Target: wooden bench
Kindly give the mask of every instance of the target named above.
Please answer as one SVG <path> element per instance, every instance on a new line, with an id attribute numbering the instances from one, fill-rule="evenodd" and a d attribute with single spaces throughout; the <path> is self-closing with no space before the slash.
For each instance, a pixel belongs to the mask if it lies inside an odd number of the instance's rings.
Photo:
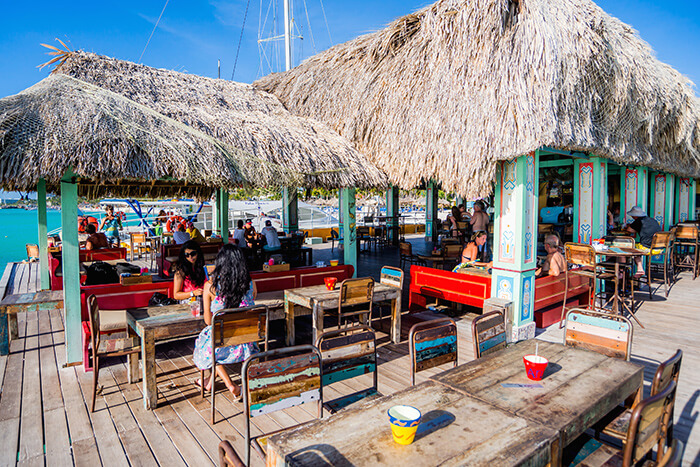
<path id="1" fill-rule="evenodd" d="M 178 257 L 182 244 L 169 243 L 171 244 L 161 244 L 160 255 L 157 259 L 158 270 L 161 277 L 173 277 L 170 269 L 173 262 L 172 259 Z M 217 254 L 224 244 L 220 240 L 215 242 L 208 242 L 200 243 L 200 247 L 205 258 L 215 258 Z"/>
<path id="2" fill-rule="evenodd" d="M 558 276 L 547 276 L 536 279 L 535 283 L 534 314 L 536 325 L 539 328 L 547 327 L 560 321 L 565 289 L 565 275 L 561 274 Z M 569 290 L 567 296 L 567 302 L 569 307 L 584 307 L 588 305 L 590 292 L 589 282 L 587 278 L 570 274 L 569 277 Z"/>
<path id="3" fill-rule="evenodd" d="M 117 248 L 107 248 L 91 250 L 79 249 L 79 262 L 107 261 L 114 260 L 126 260 L 127 249 L 121 247 Z M 50 284 L 51 290 L 63 290 L 62 271 L 62 259 L 61 252 L 55 252 L 47 254 L 49 258 Z"/>

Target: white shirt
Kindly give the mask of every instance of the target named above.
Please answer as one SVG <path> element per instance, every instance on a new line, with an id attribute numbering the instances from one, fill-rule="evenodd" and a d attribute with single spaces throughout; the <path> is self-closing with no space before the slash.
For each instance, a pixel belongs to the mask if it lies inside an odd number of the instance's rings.
<path id="1" fill-rule="evenodd" d="M 244 229 L 238 229 L 238 228 L 234 230 L 233 235 L 234 240 L 236 240 L 239 247 L 245 247 L 247 246 L 246 241 L 244 235 Z"/>
<path id="2" fill-rule="evenodd" d="M 282 246 L 279 240 L 279 236 L 277 232 L 273 226 L 269 226 L 262 229 L 262 234 L 265 235 L 267 242 L 267 246 L 272 248 Z"/>

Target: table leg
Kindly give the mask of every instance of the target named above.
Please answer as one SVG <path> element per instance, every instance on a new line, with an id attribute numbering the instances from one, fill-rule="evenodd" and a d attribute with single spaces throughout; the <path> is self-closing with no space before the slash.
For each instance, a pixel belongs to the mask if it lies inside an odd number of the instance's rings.
<path id="1" fill-rule="evenodd" d="M 316 345 L 317 340 L 323 331 L 323 310 L 318 304 L 315 300 L 312 309 L 312 345 Z"/>
<path id="2" fill-rule="evenodd" d="M 156 409 L 157 405 L 157 392 L 155 366 L 155 342 L 153 334 L 147 331 L 142 331 L 141 341 L 143 393 L 144 401 L 144 408 L 148 410 Z"/>
<path id="3" fill-rule="evenodd" d="M 619 307 L 619 262 L 615 260 L 615 275 L 614 282 L 615 286 L 614 297 L 614 307 L 615 313 L 622 315 L 623 314 Z"/>
<path id="4" fill-rule="evenodd" d="M 401 297 L 391 300 L 391 337 L 392 343 L 398 344 L 401 339 Z"/>
<path id="5" fill-rule="evenodd" d="M 290 302 L 285 296 L 285 303 L 284 303 L 286 322 L 286 346 L 293 346 L 295 343 L 295 331 L 294 308 L 294 303 Z"/>
<path id="6" fill-rule="evenodd" d="M 9 318 L 7 312 L 7 307 L 2 306 L 4 307 L 0 307 L 0 355 L 9 355 Z"/>
<path id="7" fill-rule="evenodd" d="M 128 355 L 128 380 L 130 384 L 134 383 L 138 381 L 139 363 L 138 353 L 133 353 Z M 130 326 L 127 326 L 128 336 L 131 337 L 136 337 L 136 334 Z"/>

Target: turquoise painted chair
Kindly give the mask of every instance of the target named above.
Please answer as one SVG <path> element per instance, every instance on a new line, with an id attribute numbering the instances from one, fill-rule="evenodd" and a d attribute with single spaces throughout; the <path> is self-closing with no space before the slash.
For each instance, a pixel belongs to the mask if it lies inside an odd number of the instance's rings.
<path id="1" fill-rule="evenodd" d="M 377 388 L 377 369 L 376 340 L 374 331 L 369 326 L 361 325 L 345 329 L 326 332 L 320 335 L 316 342 L 316 347 L 320 350 L 322 361 L 322 385 L 326 386 L 334 383 L 351 379 L 367 374 L 372 373 L 373 377 L 373 386 L 334 400 L 325 402 L 324 406 L 329 412 L 334 413 L 362 399 L 381 396 Z"/>
<path id="2" fill-rule="evenodd" d="M 458 340 L 456 322 L 449 318 L 445 317 L 439 319 L 420 322 L 412 326 L 409 332 L 409 349 L 411 365 L 411 385 L 415 385 L 415 376 L 418 372 L 441 365 L 452 362 L 454 368 L 457 364 L 458 358 Z"/>
<path id="3" fill-rule="evenodd" d="M 564 344 L 568 346 L 594 351 L 610 357 L 622 359 L 629 361 L 630 357 L 633 332 L 633 327 L 629 319 L 622 316 L 575 308 L 569 311 L 566 316 Z"/>
<path id="4" fill-rule="evenodd" d="M 506 335 L 505 319 L 503 313 L 499 311 L 494 311 L 482 315 L 474 319 L 472 323 L 472 331 L 474 347 L 474 354 L 476 359 L 505 348 L 507 340 Z"/>

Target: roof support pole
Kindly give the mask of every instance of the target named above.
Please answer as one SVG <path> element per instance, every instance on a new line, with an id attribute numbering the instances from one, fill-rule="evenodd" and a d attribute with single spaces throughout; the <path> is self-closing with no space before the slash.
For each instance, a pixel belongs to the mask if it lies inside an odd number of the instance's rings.
<path id="1" fill-rule="evenodd" d="M 607 160 L 597 156 L 592 156 L 588 159 L 575 159 L 574 165 L 574 242 L 591 244 L 593 238 L 598 238 L 606 236 L 608 195 L 607 190 Z"/>
<path id="2" fill-rule="evenodd" d="M 695 218 L 696 185 L 696 179 L 684 177 L 679 177 L 676 187 L 676 191 L 678 199 L 676 210 L 676 220 L 679 222 L 684 222 Z"/>
<path id="3" fill-rule="evenodd" d="M 511 332 L 507 337 L 509 341 L 515 341 L 532 338 L 535 334 L 535 325 L 533 312 L 536 260 L 536 255 L 539 159 L 539 151 L 535 151 L 511 161 L 498 162 L 496 175 L 494 210 L 494 235 L 492 281 L 492 297 L 508 300 L 513 303 L 506 321 Z"/>
<path id="4" fill-rule="evenodd" d="M 229 239 L 229 219 L 228 198 L 229 194 L 227 190 L 223 188 L 219 188 L 217 191 L 218 195 L 217 197 L 218 221 L 220 232 L 222 238 L 224 243 L 228 243 Z"/>
<path id="5" fill-rule="evenodd" d="M 40 273 L 40 284 L 41 290 L 48 290 L 50 287 L 50 283 L 48 259 L 47 214 L 46 183 L 44 179 L 39 179 L 37 186 L 37 200 L 38 234 L 39 259 Z"/>
<path id="6" fill-rule="evenodd" d="M 668 231 L 673 224 L 674 213 L 675 181 L 675 176 L 671 174 L 655 171 L 651 173 L 650 201 L 649 216 L 655 219 L 664 231 Z"/>
<path id="7" fill-rule="evenodd" d="M 80 293 L 79 248 L 77 218 L 78 214 L 77 207 L 77 185 L 73 172 L 69 169 L 64 175 L 61 181 L 61 215 L 62 237 L 62 269 L 63 279 L 65 338 L 66 360 L 67 365 L 80 362 L 83 358 L 81 346 L 81 316 Z"/>
<path id="8" fill-rule="evenodd" d="M 220 203 L 219 198 L 219 189 L 215 190 L 213 199 L 211 203 L 212 208 L 211 213 L 211 227 L 212 233 L 218 233 L 219 230 L 218 225 L 219 225 L 218 220 L 219 217 L 218 212 L 218 207 Z"/>
<path id="9" fill-rule="evenodd" d="M 353 276 L 357 276 L 357 267 L 358 247 L 356 237 L 356 209 L 355 188 L 342 188 L 338 191 L 342 193 L 339 198 L 342 200 L 341 208 L 343 221 L 342 228 L 343 230 L 341 235 L 344 240 L 344 265 L 352 265 L 355 271 Z"/>
<path id="10" fill-rule="evenodd" d="M 387 219 L 386 223 L 388 231 L 389 239 L 393 245 L 398 246 L 399 238 L 399 189 L 397 186 L 391 185 L 388 189 L 386 193 Z"/>
<path id="11" fill-rule="evenodd" d="M 286 234 L 299 231 L 298 220 L 298 195 L 296 187 L 284 187 L 282 192 L 283 202 L 282 211 L 283 228 Z"/>
<path id="12" fill-rule="evenodd" d="M 639 206 L 645 211 L 647 211 L 648 191 L 648 171 L 647 167 L 635 166 L 633 167 L 625 167 L 621 172 L 621 201 L 620 203 L 621 207 L 620 212 L 622 224 L 630 223 L 634 220 L 625 214 L 635 206 Z"/>
<path id="13" fill-rule="evenodd" d="M 432 180 L 427 183 L 426 196 L 426 218 L 425 237 L 426 241 L 431 241 L 436 244 L 438 238 L 438 227 L 439 223 L 438 214 L 438 195 L 439 191 L 436 183 Z"/>

